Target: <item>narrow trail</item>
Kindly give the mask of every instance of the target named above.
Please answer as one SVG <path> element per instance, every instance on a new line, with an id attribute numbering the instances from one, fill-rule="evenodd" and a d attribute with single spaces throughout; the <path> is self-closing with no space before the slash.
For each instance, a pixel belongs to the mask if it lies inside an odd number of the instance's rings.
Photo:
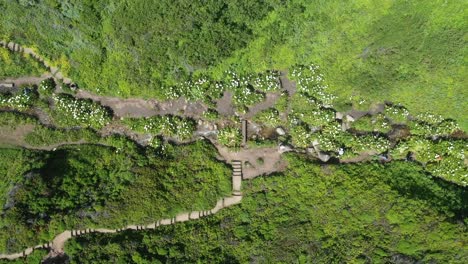
<path id="1" fill-rule="evenodd" d="M 200 102 L 192 102 L 182 98 L 174 100 L 161 101 L 155 100 L 148 100 L 136 98 L 126 99 L 116 97 L 102 96 L 96 95 L 84 90 L 79 90 L 75 96 L 76 98 L 85 99 L 90 99 L 110 108 L 113 110 L 115 116 L 120 117 L 148 117 L 156 115 L 176 115 L 195 118 L 199 118 L 208 108 L 206 105 Z"/>
<path id="2" fill-rule="evenodd" d="M 253 118 L 256 114 L 262 111 L 270 108 L 274 106 L 279 98 L 280 98 L 281 94 L 280 92 L 269 92 L 265 94 L 267 95 L 266 96 L 265 100 L 249 108 L 248 112 L 244 115 L 244 119 L 249 119 Z"/>
<path id="3" fill-rule="evenodd" d="M 50 78 L 53 76 L 49 73 L 45 73 L 38 77 L 28 76 L 20 77 L 16 78 L 12 78 L 2 79 L 2 82 L 7 83 L 12 83 L 16 86 L 14 87 L 19 87 L 23 85 L 37 85 L 42 81 L 46 79 Z"/>
<path id="4" fill-rule="evenodd" d="M 241 186 L 242 179 L 250 179 L 262 175 L 266 175 L 287 169 L 287 162 L 281 157 L 284 151 L 300 152 L 293 148 L 283 151 L 280 146 L 251 148 L 247 146 L 236 151 L 229 149 L 218 144 L 218 142 L 210 137 L 218 132 L 215 122 L 205 121 L 200 119 L 208 107 L 200 102 L 190 102 L 182 98 L 167 101 L 147 100 L 135 98 L 129 99 L 96 95 L 80 89 L 75 96 L 76 98 L 89 99 L 96 101 L 112 109 L 116 118 L 127 117 L 147 117 L 157 115 L 165 115 L 169 114 L 199 119 L 198 126 L 193 138 L 204 137 L 210 140 L 217 149 L 221 160 L 231 162 L 233 166 L 232 185 L 232 195 L 218 200 L 215 207 L 206 211 L 183 212 L 172 218 L 156 220 L 152 223 L 128 225 L 118 229 L 99 228 L 79 230 L 67 230 L 57 235 L 52 241 L 26 249 L 22 252 L 10 254 L 0 254 L 0 259 L 7 259 L 12 260 L 27 256 L 37 249 L 47 249 L 51 257 L 63 254 L 65 243 L 71 238 L 90 233 L 115 233 L 127 230 L 138 230 L 155 229 L 162 225 L 168 225 L 198 219 L 218 212 L 222 209 L 240 203 L 242 199 Z M 16 52 L 22 52 L 30 55 L 42 63 L 50 72 L 40 77 L 26 77 L 5 80 L 14 83 L 18 86 L 22 84 L 38 84 L 44 79 L 52 77 L 64 83 L 71 84 L 72 80 L 65 78 L 58 68 L 53 66 L 32 49 L 22 47 L 16 43 L 0 41 L 0 45 Z M 255 116 L 258 112 L 273 107 L 281 93 L 267 93 L 266 100 L 250 108 L 246 114 L 238 116 L 248 121 Z M 236 114 L 232 102 L 232 92 L 226 90 L 221 98 L 216 103 L 216 109 L 221 116 L 230 117 Z M 130 133 L 116 122 L 106 127 L 99 132 L 103 135 L 114 134 L 126 134 L 143 146 L 147 136 L 136 133 Z M 279 79 L 282 90 L 287 91 L 290 99 L 297 92 L 296 83 L 287 78 L 287 71 L 282 71 Z M 21 134 L 25 134 L 32 131 L 33 126 L 24 126 L 14 133 L 6 135 L 0 134 L 0 141 L 14 142 L 21 146 L 17 136 Z M 336 113 L 344 117 L 349 115 L 355 118 L 368 114 L 373 115 L 383 111 L 383 105 L 379 105 L 374 109 L 367 111 L 356 111 L 352 110 L 344 113 Z M 367 159 L 374 153 L 364 153 L 360 156 L 352 159 L 339 161 L 345 163 L 356 163 Z M 50 118 L 44 113 L 39 113 L 41 123 L 50 124 Z M 51 150 L 62 145 L 64 143 L 43 147 L 38 147 L 37 149 Z M 316 148 L 314 153 L 320 158 L 321 152 Z M 82 144 L 86 142 L 79 142 L 65 144 Z M 287 114 L 291 108 L 291 104 L 288 104 Z M 29 148 L 35 148 L 27 145 L 22 146 Z"/>
<path id="5" fill-rule="evenodd" d="M 232 179 L 232 196 L 224 197 L 217 201 L 215 207 L 204 211 L 196 211 L 179 213 L 175 217 L 156 220 L 153 222 L 142 225 L 128 225 L 118 229 L 98 228 L 90 228 L 79 230 L 66 230 L 59 234 L 51 241 L 43 244 L 28 248 L 21 252 L 10 254 L 0 254 L 0 259 L 4 259 L 13 260 L 24 257 L 31 254 L 38 249 L 45 249 L 50 251 L 48 257 L 52 257 L 63 254 L 65 245 L 68 240 L 74 237 L 80 236 L 91 233 L 116 233 L 128 230 L 154 230 L 160 226 L 167 225 L 199 219 L 216 213 L 223 209 L 240 203 L 242 199 L 241 186 L 243 174 L 242 166 L 242 162 L 238 160 L 233 160 L 232 163 L 233 170 Z"/>
<path id="6" fill-rule="evenodd" d="M 41 63 L 47 68 L 50 73 L 50 76 L 54 77 L 54 78 L 63 82 L 64 83 L 68 84 L 72 83 L 71 79 L 64 77 L 63 73 L 61 72 L 59 68 L 54 66 L 37 53 L 34 49 L 25 47 L 13 42 L 8 42 L 0 40 L 0 46 L 4 46 L 3 47 L 15 52 L 18 52 L 30 55 Z"/>

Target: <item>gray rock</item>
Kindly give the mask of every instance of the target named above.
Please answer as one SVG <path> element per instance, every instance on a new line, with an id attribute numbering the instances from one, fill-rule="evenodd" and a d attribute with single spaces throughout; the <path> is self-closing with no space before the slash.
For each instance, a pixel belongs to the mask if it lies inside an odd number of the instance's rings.
<path id="1" fill-rule="evenodd" d="M 277 128 L 275 129 L 277 130 L 275 130 L 278 135 L 282 136 L 286 134 L 283 128 L 279 127 Z"/>

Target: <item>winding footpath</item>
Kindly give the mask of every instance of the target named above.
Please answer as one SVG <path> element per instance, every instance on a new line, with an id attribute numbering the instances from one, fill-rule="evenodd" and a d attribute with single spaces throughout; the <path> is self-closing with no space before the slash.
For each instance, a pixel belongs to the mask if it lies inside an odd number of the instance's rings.
<path id="1" fill-rule="evenodd" d="M 53 66 L 51 63 L 46 60 L 35 51 L 31 48 L 24 47 L 16 43 L 12 42 L 8 42 L 0 40 L 0 46 L 2 46 L 12 51 L 17 52 L 23 53 L 29 55 L 44 65 L 50 73 L 49 77 L 53 77 L 58 80 L 62 81 L 63 83 L 70 84 L 72 83 L 71 79 L 65 77 L 58 67 Z"/>
<path id="2" fill-rule="evenodd" d="M 179 213 L 179 214 L 172 218 L 160 219 L 145 225 L 130 225 L 117 229 L 98 228 L 92 229 L 91 228 L 79 230 L 67 230 L 59 234 L 51 241 L 43 244 L 28 248 L 21 252 L 10 254 L 0 254 L 0 259 L 5 259 L 12 260 L 24 257 L 31 254 L 38 249 L 44 249 L 49 250 L 49 257 L 53 257 L 64 253 L 64 247 L 66 242 L 71 238 L 91 233 L 116 233 L 128 230 L 154 230 L 160 226 L 171 225 L 176 223 L 194 220 L 214 214 L 225 208 L 241 203 L 242 197 L 241 189 L 242 177 L 242 162 L 234 159 L 232 162 L 233 171 L 232 178 L 232 196 L 225 197 L 218 200 L 214 208 L 204 211 L 196 211 Z"/>

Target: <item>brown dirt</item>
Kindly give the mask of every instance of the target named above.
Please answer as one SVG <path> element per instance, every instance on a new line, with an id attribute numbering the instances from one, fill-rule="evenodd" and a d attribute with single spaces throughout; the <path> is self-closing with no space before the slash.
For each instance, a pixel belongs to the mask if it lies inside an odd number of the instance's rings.
<path id="1" fill-rule="evenodd" d="M 225 116 L 233 116 L 235 115 L 235 111 L 233 106 L 232 103 L 232 93 L 229 91 L 225 91 L 222 98 L 218 99 L 216 103 L 217 107 L 217 109 L 216 109 L 219 114 Z"/>
<path id="2" fill-rule="evenodd" d="M 53 76 L 49 73 L 45 73 L 39 77 L 30 76 L 26 76 L 17 78 L 9 78 L 2 80 L 1 81 L 1 82 L 10 83 L 14 83 L 15 85 L 15 87 L 19 87 L 23 85 L 37 85 L 42 81 L 51 77 Z"/>
<path id="3" fill-rule="evenodd" d="M 245 119 L 249 119 L 253 117 L 258 113 L 274 106 L 281 95 L 280 92 L 275 92 L 273 93 L 271 92 L 266 94 L 266 96 L 265 100 L 249 108 L 249 110 L 244 116 Z"/>
<path id="4" fill-rule="evenodd" d="M 286 70 L 280 72 L 280 79 L 281 87 L 287 91 L 290 97 L 291 97 L 296 93 L 297 89 L 296 84 L 295 82 L 288 79 L 287 77 L 288 71 Z"/>
<path id="5" fill-rule="evenodd" d="M 284 171 L 287 166 L 287 162 L 283 159 L 278 151 L 278 147 L 266 147 L 262 148 L 242 149 L 235 151 L 229 150 L 228 148 L 221 146 L 215 142 L 212 143 L 217 147 L 219 155 L 228 162 L 232 162 L 234 160 L 240 160 L 244 162 L 243 175 L 243 179 L 249 179 L 254 178 L 258 176 L 265 175 L 280 171 Z M 263 164 L 258 164 L 258 159 L 263 159 Z M 245 167 L 247 161 L 250 167 Z"/>
<path id="6" fill-rule="evenodd" d="M 34 127 L 34 125 L 28 124 L 24 125 L 20 125 L 18 126 L 14 129 L 6 127 L 0 127 L 0 144 L 13 145 L 25 147 L 29 145 L 24 141 L 24 137 L 29 133 L 33 131 Z"/>
<path id="7" fill-rule="evenodd" d="M 84 98 L 99 102 L 103 105 L 112 109 L 116 117 L 148 117 L 156 115 L 167 115 L 169 114 L 190 117 L 200 117 L 207 108 L 205 105 L 199 102 L 190 102 L 182 98 L 161 102 L 154 100 L 147 100 L 135 98 L 126 99 L 115 97 L 99 96 L 83 90 L 79 90 L 76 95 L 77 98 Z"/>

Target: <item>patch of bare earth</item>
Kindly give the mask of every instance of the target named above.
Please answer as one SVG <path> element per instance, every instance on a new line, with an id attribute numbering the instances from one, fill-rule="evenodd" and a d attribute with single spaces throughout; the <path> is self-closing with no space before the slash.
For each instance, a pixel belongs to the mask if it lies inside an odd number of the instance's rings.
<path id="1" fill-rule="evenodd" d="M 232 162 L 234 160 L 239 160 L 244 162 L 243 171 L 243 179 L 249 179 L 254 178 L 258 176 L 265 175 L 280 171 L 284 171 L 287 166 L 287 162 L 281 157 L 281 153 L 278 152 L 278 148 L 276 147 L 255 148 L 249 149 L 242 149 L 235 151 L 229 149 L 218 144 L 214 143 L 214 144 L 218 150 L 219 155 L 228 162 Z"/>
<path id="2" fill-rule="evenodd" d="M 24 147 L 28 147 L 28 144 L 24 141 L 24 137 L 29 133 L 33 131 L 34 127 L 35 126 L 31 124 L 28 124 L 24 125 L 19 125 L 15 128 L 4 127 L 0 127 L 0 143 L 2 144 L 20 146 Z"/>
<path id="3" fill-rule="evenodd" d="M 280 81 L 281 87 L 287 91 L 290 97 L 291 97 L 296 93 L 297 89 L 296 84 L 295 82 L 288 79 L 287 77 L 288 71 L 281 71 L 280 74 Z"/>
<path id="4" fill-rule="evenodd" d="M 189 117 L 200 117 L 207 108 L 205 105 L 199 102 L 190 102 L 183 98 L 161 102 L 154 100 L 149 100 L 134 98 L 126 99 L 115 97 L 99 96 L 83 90 L 79 90 L 76 95 L 77 98 L 88 99 L 99 102 L 103 105 L 112 109 L 116 117 L 148 117 L 156 115 L 177 115 Z"/>
<path id="5" fill-rule="evenodd" d="M 25 85 L 37 85 L 42 81 L 51 77 L 53 76 L 49 73 L 45 73 L 39 77 L 33 76 L 27 76 L 15 78 L 8 78 L 0 81 L 2 83 L 12 83 L 16 86 L 14 87 L 19 87 Z"/>
<path id="6" fill-rule="evenodd" d="M 216 109 L 219 114 L 225 116 L 231 116 L 235 115 L 235 111 L 233 106 L 232 103 L 232 92 L 228 91 L 225 91 L 222 98 L 218 99 L 216 103 L 217 107 Z"/>
<path id="7" fill-rule="evenodd" d="M 266 93 L 266 97 L 265 100 L 249 108 L 249 110 L 244 116 L 245 119 L 249 119 L 253 117 L 258 113 L 262 111 L 270 108 L 274 106 L 281 95 L 279 92 L 268 92 L 270 93 Z"/>

